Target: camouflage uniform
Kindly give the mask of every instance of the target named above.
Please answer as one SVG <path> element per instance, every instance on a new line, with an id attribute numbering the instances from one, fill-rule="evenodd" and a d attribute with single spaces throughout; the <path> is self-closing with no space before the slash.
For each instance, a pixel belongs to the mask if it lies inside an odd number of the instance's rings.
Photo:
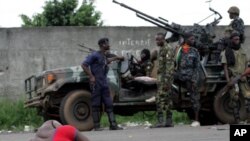
<path id="1" fill-rule="evenodd" d="M 200 58 L 198 50 L 192 47 L 191 46 L 188 52 L 189 53 L 186 53 L 184 52 L 182 47 L 178 50 L 176 59 L 177 65 L 177 78 L 185 85 L 187 90 L 190 95 L 191 100 L 194 112 L 198 112 L 200 109 L 200 104 L 199 99 L 200 101 L 200 96 L 198 92 L 197 83 L 198 78 L 199 60 Z"/>
<path id="2" fill-rule="evenodd" d="M 241 47 L 239 50 L 234 50 L 235 60 L 235 64 L 232 66 L 228 66 L 229 77 L 232 78 L 237 77 L 235 76 L 240 75 L 244 72 L 246 64 L 245 65 L 246 59 L 246 55 Z M 238 102 L 239 100 L 239 94 L 240 90 L 238 89 L 243 89 L 244 85 L 243 83 L 237 83 L 229 90 L 230 96 L 230 102 L 233 107 L 233 111 L 235 119 L 238 120 L 240 119 L 239 111 L 239 109 L 240 111 Z M 221 63 L 223 64 L 227 64 L 227 58 L 226 60 L 225 49 L 221 54 Z M 243 92 L 243 95 L 246 97 L 248 96 L 244 95 L 244 94 L 248 94 Z M 248 101 L 245 103 L 248 104 Z"/>
<path id="3" fill-rule="evenodd" d="M 140 65 L 143 72 L 143 76 L 151 76 L 151 74 L 153 67 L 153 63 L 149 60 L 145 60 L 147 61 L 142 62 Z"/>
<path id="4" fill-rule="evenodd" d="M 172 101 L 170 96 L 171 94 L 171 89 L 170 89 L 173 82 L 174 64 L 174 57 L 175 53 L 174 48 L 173 48 L 166 44 L 164 47 L 160 48 L 160 51 L 159 49 L 157 57 L 159 67 L 158 68 L 157 76 L 158 84 L 158 90 L 156 96 L 157 114 L 158 112 L 158 120 L 161 120 L 160 118 L 162 117 L 163 119 L 163 111 L 166 111 L 166 119 L 167 117 L 166 125 L 169 119 L 172 123 L 172 115 L 171 111 L 172 105 Z M 160 124 L 161 121 L 159 121 Z"/>
<path id="5" fill-rule="evenodd" d="M 238 32 L 239 32 L 240 36 L 241 43 L 244 43 L 245 38 L 244 29 L 245 31 L 244 22 L 240 17 L 238 17 L 232 21 L 231 22 L 228 27 L 229 28 L 230 28 Z"/>

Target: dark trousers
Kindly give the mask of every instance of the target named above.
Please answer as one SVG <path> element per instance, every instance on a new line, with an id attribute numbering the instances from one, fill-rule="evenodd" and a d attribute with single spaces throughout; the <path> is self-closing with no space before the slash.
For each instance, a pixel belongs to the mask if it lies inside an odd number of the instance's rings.
<path id="1" fill-rule="evenodd" d="M 110 95 L 110 91 L 108 86 L 107 85 L 103 85 L 97 84 L 93 86 L 92 89 L 91 101 L 92 107 L 101 107 L 102 103 L 104 103 L 106 111 L 110 109 L 112 109 L 113 105 L 112 99 L 111 99 Z"/>

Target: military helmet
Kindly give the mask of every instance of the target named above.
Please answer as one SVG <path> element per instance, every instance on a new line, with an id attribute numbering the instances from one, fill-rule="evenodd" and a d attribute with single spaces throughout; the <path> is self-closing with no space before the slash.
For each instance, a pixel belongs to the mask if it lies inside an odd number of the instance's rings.
<path id="1" fill-rule="evenodd" d="M 238 7 L 234 6 L 233 6 L 228 9 L 228 13 L 240 14 L 240 11 Z"/>

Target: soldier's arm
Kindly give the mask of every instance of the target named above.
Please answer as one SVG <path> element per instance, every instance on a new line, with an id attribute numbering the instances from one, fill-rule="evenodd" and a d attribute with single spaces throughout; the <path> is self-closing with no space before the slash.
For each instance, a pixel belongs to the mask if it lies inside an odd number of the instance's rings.
<path id="1" fill-rule="evenodd" d="M 93 84 L 95 83 L 95 78 L 90 69 L 89 66 L 90 65 L 94 63 L 96 58 L 95 57 L 92 53 L 91 55 L 87 56 L 86 60 L 83 62 L 81 66 L 84 71 L 89 77 L 90 82 Z"/>
<path id="2" fill-rule="evenodd" d="M 223 66 L 225 77 L 228 83 L 230 80 L 228 70 L 227 62 L 225 54 L 225 49 L 223 52 L 222 50 L 221 57 L 221 63 Z"/>
<path id="3" fill-rule="evenodd" d="M 108 64 L 112 62 L 112 61 L 121 60 L 121 61 L 125 59 L 124 58 L 123 56 L 116 56 L 106 59 L 108 60 Z"/>
<path id="4" fill-rule="evenodd" d="M 152 49 L 151 55 L 151 59 L 150 57 L 151 62 L 155 61 L 157 58 L 157 50 L 155 49 L 153 51 Z"/>
<path id="5" fill-rule="evenodd" d="M 224 71 L 226 80 L 228 81 L 226 82 L 230 82 L 229 73 L 228 72 L 228 68 L 227 64 L 223 64 Z"/>

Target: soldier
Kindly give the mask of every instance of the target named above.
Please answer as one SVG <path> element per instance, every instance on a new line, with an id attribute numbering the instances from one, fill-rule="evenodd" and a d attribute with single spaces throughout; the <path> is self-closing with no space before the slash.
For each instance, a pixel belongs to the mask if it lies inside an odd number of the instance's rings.
<path id="1" fill-rule="evenodd" d="M 150 59 L 150 51 L 147 49 L 143 49 L 141 52 L 140 56 L 141 60 L 138 62 L 140 67 L 141 67 L 141 75 L 144 76 L 149 76 L 150 78 L 153 67 L 153 64 Z"/>
<path id="2" fill-rule="evenodd" d="M 200 59 L 199 53 L 197 49 L 193 47 L 195 40 L 195 36 L 191 33 L 185 33 L 184 40 L 184 41 L 179 49 L 178 49 L 176 57 L 176 78 L 182 83 L 180 84 L 184 84 L 187 90 L 187 91 L 190 95 L 190 97 L 195 116 L 195 121 L 192 122 L 191 126 L 195 127 L 196 126 L 200 126 L 199 118 L 200 104 L 199 99 L 200 101 L 200 95 L 198 91 L 197 84 L 198 77 L 199 61 L 199 57 Z"/>
<path id="3" fill-rule="evenodd" d="M 159 48 L 160 48 L 157 55 L 157 58 L 159 66 L 157 74 L 157 84 L 158 90 L 156 95 L 156 99 L 157 113 L 158 122 L 156 125 L 152 126 L 152 128 L 165 127 L 173 127 L 172 116 L 171 108 L 172 108 L 171 90 L 171 86 L 173 82 L 174 64 L 174 59 L 175 51 L 173 47 L 169 46 L 165 40 L 165 35 L 162 33 L 158 33 L 156 36 L 156 43 Z M 164 124 L 164 116 L 163 112 L 165 112 L 166 116 L 166 120 Z"/>
<path id="4" fill-rule="evenodd" d="M 216 52 L 213 54 L 211 54 L 211 60 L 215 63 L 219 63 L 221 58 L 220 55 L 221 57 L 221 52 L 225 49 L 230 39 L 229 39 L 233 30 L 231 27 L 227 27 L 224 32 L 224 34 L 223 38 L 220 39 L 214 44 L 216 48 Z"/>
<path id="5" fill-rule="evenodd" d="M 45 122 L 44 122 L 41 127 L 39 127 L 36 133 L 34 138 L 30 139 L 30 141 L 66 141 L 89 141 L 89 139 L 83 135 L 74 127 L 70 125 L 63 125 L 55 120 L 49 120 Z"/>
<path id="6" fill-rule="evenodd" d="M 233 32 L 230 37 L 230 40 L 227 46 L 223 52 L 221 54 L 221 62 L 223 66 L 226 79 L 229 84 L 230 80 L 230 79 L 239 75 L 244 72 L 246 66 L 245 61 L 246 63 L 246 55 L 241 48 L 240 41 L 240 34 L 237 32 Z M 235 121 L 235 123 L 239 123 L 240 122 L 239 105 L 238 103 L 239 99 L 239 92 L 240 92 L 238 83 L 237 83 L 230 89 L 229 90 L 230 98 L 230 102 L 233 108 L 233 112 Z"/>
<path id="7" fill-rule="evenodd" d="M 229 8 L 228 11 L 230 19 L 232 19 L 231 23 L 229 24 L 229 28 L 230 27 L 234 30 L 238 32 L 239 32 L 240 36 L 240 43 L 244 43 L 245 38 L 244 31 L 245 27 L 244 26 L 244 21 L 239 17 L 240 11 L 238 7 L 234 6 L 233 6 Z"/>
<path id="8" fill-rule="evenodd" d="M 95 51 L 90 54 L 82 63 L 82 67 L 86 74 L 89 76 L 90 84 L 92 92 L 91 99 L 92 109 L 92 113 L 94 124 L 94 130 L 98 131 L 101 130 L 100 125 L 100 111 L 102 103 L 104 103 L 107 114 L 109 119 L 110 125 L 110 130 L 118 130 L 123 128 L 118 127 L 115 118 L 113 111 L 113 105 L 112 100 L 110 96 L 110 92 L 108 82 L 107 76 L 108 70 L 108 63 L 109 63 L 116 60 L 122 60 L 125 58 L 123 57 L 114 56 L 112 57 L 107 59 L 106 55 L 105 54 L 110 48 L 109 43 L 109 39 L 107 38 L 101 38 L 98 42 L 100 49 L 99 51 Z"/>

